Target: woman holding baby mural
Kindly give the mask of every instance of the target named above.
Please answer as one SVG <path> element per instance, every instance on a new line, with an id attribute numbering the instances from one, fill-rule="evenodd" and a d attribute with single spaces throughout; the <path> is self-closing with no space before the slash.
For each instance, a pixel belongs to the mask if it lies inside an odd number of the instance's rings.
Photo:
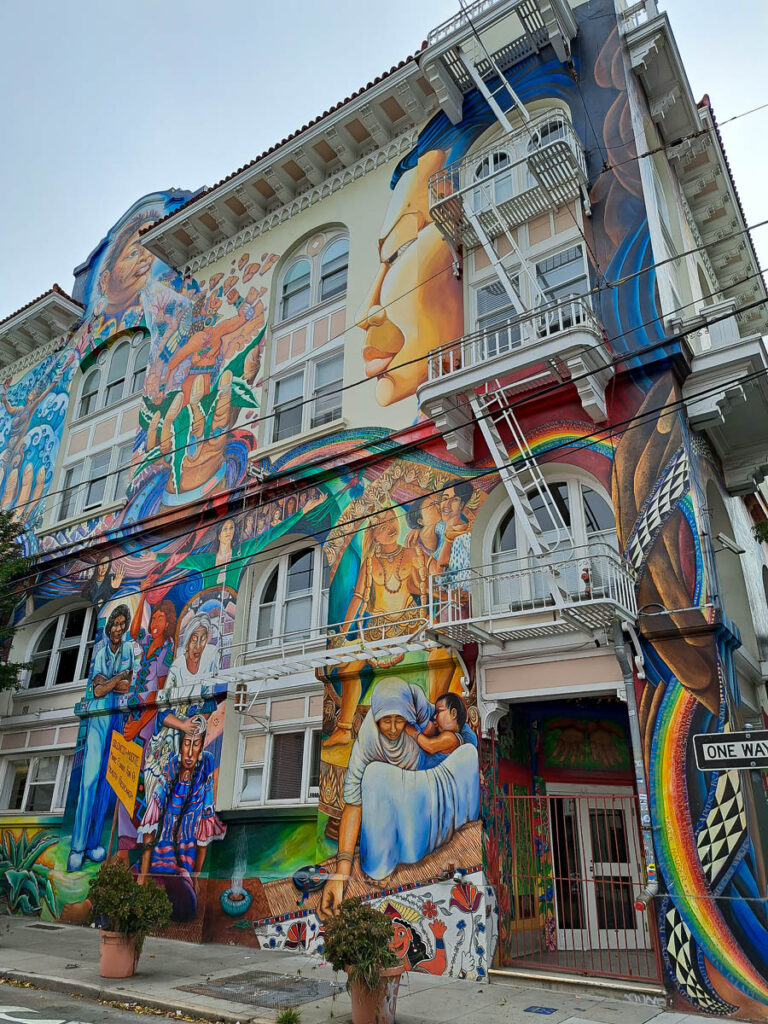
<path id="1" fill-rule="evenodd" d="M 322 917 L 336 915 L 353 868 L 358 841 L 360 868 L 365 875 L 381 884 L 400 864 L 414 864 L 450 840 L 457 829 L 479 817 L 479 792 L 477 738 L 466 722 L 466 708 L 455 693 L 437 699 L 435 708 L 419 687 L 394 676 L 376 683 L 372 694 L 370 711 L 362 723 L 351 753 L 344 784 L 344 808 L 340 821 L 336 871 L 324 887 L 320 911 Z"/>

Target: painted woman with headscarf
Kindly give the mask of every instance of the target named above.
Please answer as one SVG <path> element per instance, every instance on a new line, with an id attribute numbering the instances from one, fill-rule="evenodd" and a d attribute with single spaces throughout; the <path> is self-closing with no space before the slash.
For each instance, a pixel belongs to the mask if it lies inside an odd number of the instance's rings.
<path id="1" fill-rule="evenodd" d="M 195 728 L 193 719 L 196 714 L 208 714 L 215 709 L 215 702 L 211 699 L 208 685 L 216 667 L 218 649 L 209 642 L 212 631 L 212 624 L 209 615 L 199 613 L 193 617 L 185 627 L 182 649 L 170 667 L 164 688 L 156 696 L 157 711 L 154 733 L 148 744 L 144 766 L 145 799 L 148 804 L 171 756 L 178 753 L 182 736 L 191 734 Z"/>
<path id="2" fill-rule="evenodd" d="M 171 755 L 162 777 L 154 791 L 138 831 L 144 846 L 141 865 L 141 881 L 150 873 L 166 889 L 173 905 L 173 921 L 185 921 L 194 917 L 197 909 L 197 896 L 194 879 L 202 869 L 210 842 L 224 838 L 226 828 L 215 813 L 214 796 L 215 759 L 205 747 L 206 721 L 201 715 L 192 718 L 194 731 L 185 734 L 178 754 Z"/>
<path id="3" fill-rule="evenodd" d="M 430 755 L 405 731 L 408 724 L 423 732 L 435 711 L 419 687 L 394 676 L 376 683 L 372 694 L 370 711 L 362 723 L 349 759 L 344 788 L 345 807 L 340 820 L 336 872 L 324 887 L 320 914 L 335 915 L 342 899 L 346 882 L 351 873 L 358 839 L 360 867 L 368 877 L 381 882 L 401 863 L 414 864 L 450 840 L 457 829 L 479 816 L 479 777 L 476 738 L 469 726 L 463 725 L 459 748 L 448 755 Z"/>

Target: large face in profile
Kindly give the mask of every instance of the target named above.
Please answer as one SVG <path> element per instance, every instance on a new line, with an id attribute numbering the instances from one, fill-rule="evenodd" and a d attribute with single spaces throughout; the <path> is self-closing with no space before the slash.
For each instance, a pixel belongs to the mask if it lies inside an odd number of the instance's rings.
<path id="1" fill-rule="evenodd" d="M 445 153 L 433 150 L 422 156 L 417 167 L 403 174 L 395 188 L 381 229 L 379 241 L 379 271 L 359 312 L 358 320 L 365 333 L 363 355 L 366 376 L 377 379 L 376 397 L 379 404 L 386 406 L 415 394 L 417 387 L 427 379 L 427 355 L 433 348 L 461 337 L 463 333 L 463 307 L 460 281 L 454 276 L 451 250 L 430 218 L 428 206 L 428 178 L 445 164 Z"/>

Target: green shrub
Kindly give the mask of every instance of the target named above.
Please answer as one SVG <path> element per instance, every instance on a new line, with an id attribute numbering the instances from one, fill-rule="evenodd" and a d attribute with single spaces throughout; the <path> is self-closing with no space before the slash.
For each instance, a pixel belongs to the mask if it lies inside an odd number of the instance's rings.
<path id="1" fill-rule="evenodd" d="M 329 920 L 325 925 L 324 955 L 336 971 L 348 969 L 348 982 L 359 982 L 369 989 L 377 989 L 380 983 L 382 970 L 398 966 L 402 962 L 389 948 L 394 936 L 391 919 L 356 898 L 348 898 L 341 903 L 338 915 Z"/>
<path id="2" fill-rule="evenodd" d="M 301 1024 L 301 1012 L 293 1008 L 288 1008 L 281 1011 L 278 1015 L 276 1024 Z"/>
<path id="3" fill-rule="evenodd" d="M 167 925 L 171 919 L 172 906 L 166 891 L 149 878 L 143 885 L 139 885 L 128 867 L 121 863 L 102 864 L 96 876 L 89 882 L 89 895 L 92 905 L 90 916 L 91 922 L 97 922 L 106 929 L 135 937 L 139 953 L 146 935 Z"/>

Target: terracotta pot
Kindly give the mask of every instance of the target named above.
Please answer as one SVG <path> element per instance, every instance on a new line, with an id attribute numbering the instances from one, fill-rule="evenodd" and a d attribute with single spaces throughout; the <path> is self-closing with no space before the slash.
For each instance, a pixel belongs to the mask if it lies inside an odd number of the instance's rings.
<path id="1" fill-rule="evenodd" d="M 403 965 L 381 971 L 382 981 L 378 988 L 372 990 L 358 982 L 350 982 L 349 986 L 352 1008 L 352 1024 L 395 1024 L 396 1002 L 400 978 L 405 969 Z"/>
<path id="2" fill-rule="evenodd" d="M 139 955 L 136 946 L 135 936 L 128 936 L 121 933 L 107 931 L 100 929 L 101 942 L 100 963 L 100 976 L 104 978 L 124 978 L 133 976 L 136 972 Z"/>

